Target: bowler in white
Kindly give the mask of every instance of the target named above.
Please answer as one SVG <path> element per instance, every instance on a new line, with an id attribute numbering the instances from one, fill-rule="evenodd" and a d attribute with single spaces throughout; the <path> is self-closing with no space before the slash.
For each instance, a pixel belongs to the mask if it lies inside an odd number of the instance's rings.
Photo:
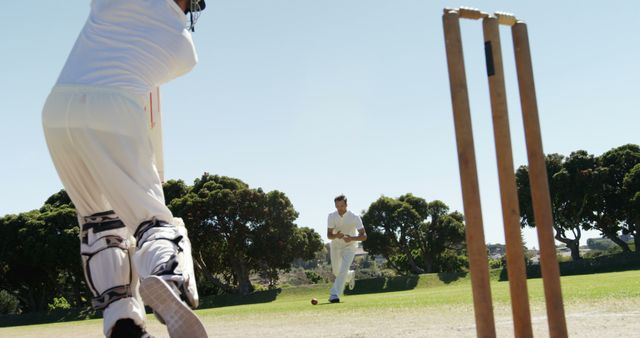
<path id="1" fill-rule="evenodd" d="M 357 241 L 366 241 L 367 235 L 360 217 L 347 210 L 347 198 L 343 195 L 338 195 L 334 200 L 336 211 L 329 214 L 327 236 L 331 240 L 330 247 L 330 252 L 332 271 L 336 278 L 330 292 L 329 303 L 339 303 L 346 283 L 350 283 L 350 288 L 353 289 L 355 281 L 355 271 L 349 269 L 355 256 L 357 247 Z"/>

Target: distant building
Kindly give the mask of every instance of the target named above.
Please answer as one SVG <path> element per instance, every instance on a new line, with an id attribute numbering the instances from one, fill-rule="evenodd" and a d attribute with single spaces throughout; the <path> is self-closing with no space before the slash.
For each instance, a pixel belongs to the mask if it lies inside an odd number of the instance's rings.
<path id="1" fill-rule="evenodd" d="M 499 243 L 493 244 L 489 243 L 488 245 L 487 243 L 487 249 L 489 258 L 496 259 L 501 259 L 506 253 L 506 246 L 503 244 L 497 244 Z"/>

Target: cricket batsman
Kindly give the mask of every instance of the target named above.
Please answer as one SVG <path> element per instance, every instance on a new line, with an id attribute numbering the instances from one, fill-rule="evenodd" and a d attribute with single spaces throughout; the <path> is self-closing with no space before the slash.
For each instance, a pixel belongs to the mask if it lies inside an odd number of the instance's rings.
<path id="1" fill-rule="evenodd" d="M 357 241 L 364 241 L 368 238 L 360 217 L 347 210 L 347 198 L 343 195 L 339 195 L 334 200 L 336 211 L 329 214 L 328 219 L 328 226 L 327 237 L 331 240 L 330 247 L 330 252 L 332 271 L 336 278 L 330 291 L 329 303 L 339 303 L 346 283 L 350 283 L 350 289 L 353 289 L 355 281 L 355 271 L 350 270 L 357 248 Z"/>
<path id="2" fill-rule="evenodd" d="M 45 137 L 54 166 L 77 211 L 80 227 L 81 255 L 86 281 L 93 295 L 91 302 L 94 309 L 103 311 L 103 331 L 105 336 L 113 338 L 151 337 L 145 330 L 145 304 L 151 308 L 162 323 L 167 326 L 170 337 L 208 337 L 204 326 L 192 310 L 199 305 L 190 244 L 184 224 L 166 208 L 161 182 L 154 161 L 147 116 L 149 96 L 151 89 L 190 71 L 198 61 L 190 32 L 205 4 L 205 0 L 91 0 L 89 16 L 44 106 L 42 116 Z"/>

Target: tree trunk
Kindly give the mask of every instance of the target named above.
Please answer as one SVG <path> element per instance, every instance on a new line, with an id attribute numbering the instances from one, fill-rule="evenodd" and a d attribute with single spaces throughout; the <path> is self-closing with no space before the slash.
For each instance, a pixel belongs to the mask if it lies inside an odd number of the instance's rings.
<path id="1" fill-rule="evenodd" d="M 419 236 L 419 246 L 422 253 L 422 260 L 424 263 L 424 273 L 432 273 L 433 271 L 433 263 L 434 259 L 431 252 L 430 251 L 428 245 L 428 240 L 422 236 Z"/>
<path id="2" fill-rule="evenodd" d="M 78 307 L 87 305 L 86 301 L 83 302 L 83 287 L 82 289 L 80 282 L 79 284 L 77 280 L 74 276 L 72 286 L 74 294 L 74 298 L 75 306 Z"/>
<path id="3" fill-rule="evenodd" d="M 232 269 L 233 269 L 236 281 L 238 284 L 238 289 L 239 293 L 243 295 L 247 295 L 253 291 L 253 287 L 249 279 L 249 271 L 246 264 L 243 260 L 239 258 L 232 263 Z"/>
<path id="4" fill-rule="evenodd" d="M 233 288 L 219 279 L 214 276 L 208 268 L 202 257 L 201 253 L 198 253 L 198 256 L 194 255 L 194 263 L 203 274 L 206 279 L 214 285 L 221 289 L 226 293 L 233 293 Z"/>
<path id="5" fill-rule="evenodd" d="M 581 232 L 579 227 L 576 234 L 574 231 L 574 239 L 568 238 L 565 234 L 565 230 L 558 226 L 554 225 L 555 233 L 556 231 L 555 239 L 565 244 L 567 248 L 569 248 L 571 252 L 571 256 L 573 261 L 581 260 L 583 258 L 580 256 L 579 245 L 579 241 L 581 237 Z"/>
<path id="6" fill-rule="evenodd" d="M 430 254 L 426 253 L 425 254 L 424 259 L 425 269 L 425 273 L 430 273 L 434 272 L 433 269 L 433 263 L 434 259 L 433 258 Z"/>
<path id="7" fill-rule="evenodd" d="M 571 250 L 571 256 L 573 261 L 581 260 L 583 258 L 580 256 L 579 245 L 579 240 L 573 240 L 569 242 L 571 243 L 566 243 L 567 247 Z"/>
<path id="8" fill-rule="evenodd" d="M 387 264 L 397 271 L 400 275 L 407 275 L 400 267 L 395 264 L 388 258 L 387 259 L 386 265 Z"/>
<path id="9" fill-rule="evenodd" d="M 413 273 L 417 274 L 421 274 L 424 273 L 424 270 L 418 266 L 413 258 L 409 249 L 407 248 L 402 248 L 403 253 L 406 255 L 407 259 Z"/>
<path id="10" fill-rule="evenodd" d="M 47 294 L 46 296 L 45 292 L 41 292 L 40 297 L 39 303 L 39 307 L 40 311 L 47 311 L 48 309 Z"/>
<path id="11" fill-rule="evenodd" d="M 31 312 L 38 311 L 37 304 L 37 302 L 34 296 L 34 294 L 29 292 L 24 295 L 23 298 L 25 301 L 24 305 L 25 305 L 29 312 Z"/>
<path id="12" fill-rule="evenodd" d="M 603 233 L 603 235 L 611 240 L 616 244 L 622 248 L 623 252 L 627 253 L 631 252 L 629 245 L 618 237 L 617 233 Z"/>

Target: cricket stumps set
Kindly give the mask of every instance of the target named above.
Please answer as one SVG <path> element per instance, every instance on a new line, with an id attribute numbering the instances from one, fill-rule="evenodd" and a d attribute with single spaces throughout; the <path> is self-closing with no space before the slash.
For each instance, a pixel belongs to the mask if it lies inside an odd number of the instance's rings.
<path id="1" fill-rule="evenodd" d="M 511 27 L 529 167 L 529 175 L 534 213 L 540 249 L 540 260 L 550 337 L 568 337 L 552 225 L 552 216 L 545 160 L 542 144 L 528 36 L 526 24 L 511 14 L 497 12 L 492 14 L 469 8 L 444 9 L 443 22 L 459 164 L 466 228 L 466 236 L 472 285 L 477 337 L 495 337 L 496 333 L 489 277 L 488 262 L 483 225 L 468 93 L 461 37 L 460 19 L 482 20 L 487 73 L 488 77 L 501 200 L 504 224 L 508 276 L 510 288 L 515 337 L 533 337 L 526 277 L 526 271 L 520 226 L 520 215 L 511 144 L 499 26 L 506 25 Z"/>

